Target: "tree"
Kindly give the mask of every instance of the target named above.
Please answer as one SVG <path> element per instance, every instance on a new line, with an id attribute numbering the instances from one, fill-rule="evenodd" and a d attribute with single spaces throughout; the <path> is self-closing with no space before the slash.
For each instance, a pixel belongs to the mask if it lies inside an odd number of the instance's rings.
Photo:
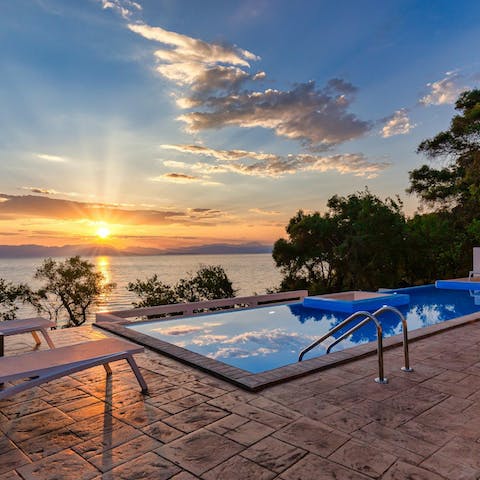
<path id="1" fill-rule="evenodd" d="M 46 282 L 36 293 L 36 304 L 39 311 L 52 312 L 52 307 L 58 313 L 60 308 L 66 311 L 68 318 L 67 327 L 78 326 L 86 322 L 88 313 L 91 307 L 98 303 L 101 296 L 109 293 L 115 288 L 115 284 L 106 282 L 102 273 L 95 270 L 95 265 L 77 256 L 66 259 L 64 262 L 54 260 L 50 258 L 44 260 L 42 265 L 36 270 L 35 278 Z"/>
<path id="2" fill-rule="evenodd" d="M 129 282 L 127 286 L 127 290 L 137 295 L 141 300 L 137 302 L 132 302 L 133 306 L 138 308 L 177 303 L 180 301 L 173 288 L 159 280 L 158 275 L 154 274 L 153 276 L 143 280 L 138 279 L 134 282 Z"/>
<path id="3" fill-rule="evenodd" d="M 230 280 L 227 275 L 222 266 L 218 265 L 204 266 L 199 267 L 196 273 L 184 279 L 180 279 L 175 287 L 175 291 L 181 301 L 188 302 L 194 302 L 225 298 L 230 298 L 235 296 L 235 291 Z"/>
<path id="4" fill-rule="evenodd" d="M 458 229 L 454 215 L 446 211 L 442 211 L 416 215 L 407 221 L 407 229 L 405 254 L 406 278 L 408 283 L 420 285 L 431 283 L 438 279 L 464 276 L 466 271 L 462 246 L 465 242 L 466 232 Z M 469 252 L 469 262 L 471 262 L 471 252 Z"/>
<path id="5" fill-rule="evenodd" d="M 400 200 L 388 198 L 384 201 L 372 194 L 367 190 L 344 197 L 336 195 L 329 199 L 327 204 L 328 210 L 323 216 L 318 212 L 307 215 L 300 210 L 290 221 L 286 229 L 289 239 L 281 239 L 276 242 L 272 254 L 277 266 L 281 269 L 284 276 L 280 288 L 284 290 L 295 288 L 308 288 L 311 294 L 353 289 L 373 289 L 382 286 L 396 286 L 401 282 L 404 272 L 404 259 L 405 221 Z"/>
<path id="6" fill-rule="evenodd" d="M 23 304 L 29 302 L 31 298 L 31 289 L 25 284 L 15 284 L 11 282 L 8 282 L 4 279 L 0 278 L 0 321 L 11 320 L 16 319 L 16 313 L 19 308 L 19 304 Z"/>
<path id="7" fill-rule="evenodd" d="M 280 239 L 275 242 L 272 254 L 277 266 L 282 270 L 283 277 L 279 290 L 289 290 L 309 288 L 313 293 L 331 291 L 335 287 L 336 277 L 334 268 L 335 260 L 335 249 L 339 242 L 336 229 L 335 221 L 328 213 L 323 216 L 318 212 L 307 214 L 300 210 L 289 222 L 286 228 L 289 240 Z"/>
<path id="8" fill-rule="evenodd" d="M 443 275 L 436 277 L 441 278 L 463 275 L 470 269 L 472 246 L 480 241 L 478 214 L 480 210 L 480 89 L 475 89 L 461 94 L 455 104 L 455 108 L 459 113 L 452 118 L 449 129 L 441 132 L 432 138 L 423 141 L 419 146 L 417 151 L 426 155 L 429 159 L 443 162 L 443 166 L 439 168 L 424 165 L 410 172 L 410 186 L 407 192 L 417 194 L 422 202 L 434 209 L 434 215 L 438 216 L 436 224 L 447 223 L 445 233 L 450 238 L 445 242 L 441 241 L 431 244 L 430 249 L 434 249 L 439 262 L 446 266 Z M 424 223 L 432 223 L 433 216 Z M 428 247 L 423 251 L 428 255 Z"/>
<path id="9" fill-rule="evenodd" d="M 138 279 L 134 282 L 130 282 L 126 289 L 140 297 L 140 302 L 133 302 L 134 307 L 145 307 L 184 302 L 192 302 L 234 297 L 235 293 L 232 284 L 222 266 L 209 265 L 211 266 L 201 266 L 195 274 L 191 274 L 186 278 L 181 279 L 173 286 L 163 283 L 156 274 L 145 280 Z"/>
<path id="10" fill-rule="evenodd" d="M 418 147 L 417 152 L 425 154 L 429 159 L 447 162 L 446 166 L 439 168 L 433 168 L 425 164 L 419 168 L 409 172 L 411 184 L 407 192 L 417 194 L 423 202 L 428 205 L 458 213 L 467 219 L 471 219 L 476 213 L 480 204 L 480 90 L 476 89 L 461 94 L 455 104 L 455 109 L 461 113 L 454 116 L 451 121 L 449 129 L 441 132 L 431 139 L 424 140 Z"/>

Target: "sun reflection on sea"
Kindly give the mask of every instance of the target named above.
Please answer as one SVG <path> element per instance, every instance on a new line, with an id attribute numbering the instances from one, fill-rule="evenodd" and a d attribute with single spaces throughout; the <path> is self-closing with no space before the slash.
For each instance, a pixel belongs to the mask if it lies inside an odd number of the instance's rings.
<path id="1" fill-rule="evenodd" d="M 106 285 L 112 282 L 111 264 L 109 256 L 99 256 L 95 258 L 96 268 L 103 276 L 102 285 Z M 109 293 L 103 293 L 99 299 L 99 306 L 101 309 L 108 303 L 109 297 Z"/>

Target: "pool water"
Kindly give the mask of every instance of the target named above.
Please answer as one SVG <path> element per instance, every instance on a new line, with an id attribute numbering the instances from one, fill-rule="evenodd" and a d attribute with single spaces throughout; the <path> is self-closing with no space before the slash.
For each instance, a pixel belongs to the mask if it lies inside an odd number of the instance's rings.
<path id="1" fill-rule="evenodd" d="M 161 320 L 137 323 L 126 327 L 253 373 L 258 373 L 297 362 L 300 351 L 350 315 L 349 314 L 308 308 L 298 304 L 278 305 L 249 309 L 215 313 L 199 317 L 189 317 L 173 320 Z M 465 315 L 480 311 L 480 297 L 473 296 L 467 291 L 436 289 L 433 285 L 387 291 L 410 294 L 410 304 L 397 308 L 405 315 L 410 331 Z M 377 339 L 374 323 L 369 323 L 336 346 L 332 351 L 337 351 Z M 398 316 L 388 312 L 380 316 L 385 338 L 401 333 L 402 329 Z M 338 332 L 330 339 L 307 354 L 304 359 L 311 358 L 325 354 L 328 345 L 356 323 L 352 322 L 347 328 Z"/>

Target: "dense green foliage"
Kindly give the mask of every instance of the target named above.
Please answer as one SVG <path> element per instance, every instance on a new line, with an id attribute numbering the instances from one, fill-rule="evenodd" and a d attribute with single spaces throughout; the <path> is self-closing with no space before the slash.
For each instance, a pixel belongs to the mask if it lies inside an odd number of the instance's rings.
<path id="1" fill-rule="evenodd" d="M 423 141 L 418 148 L 418 152 L 425 154 L 429 159 L 442 160 L 447 163 L 441 168 L 435 168 L 425 165 L 410 172 L 410 179 L 411 185 L 408 192 L 418 194 L 420 199 L 428 205 L 437 207 L 442 210 L 447 210 L 461 215 L 462 219 L 468 221 L 476 217 L 480 203 L 480 90 L 473 90 L 462 93 L 456 103 L 455 108 L 461 113 L 453 117 L 449 130 L 441 132 L 433 138 Z"/>
<path id="2" fill-rule="evenodd" d="M 281 286 L 282 290 L 301 288 L 308 288 L 311 293 L 321 293 L 358 288 L 371 289 L 379 285 L 388 285 L 398 282 L 398 272 L 404 271 L 404 257 L 406 222 L 401 210 L 401 201 L 388 198 L 384 202 L 367 190 L 347 197 L 334 196 L 327 202 L 328 210 L 323 216 L 319 213 L 305 214 L 301 211 L 291 219 L 286 229 L 290 239 L 280 239 L 274 245 L 273 258 L 284 275 Z"/>
<path id="3" fill-rule="evenodd" d="M 78 326 L 86 322 L 89 309 L 97 303 L 102 295 L 106 295 L 114 288 L 116 284 L 107 283 L 102 273 L 95 270 L 95 265 L 77 256 L 66 259 L 64 262 L 54 260 L 50 258 L 44 260 L 42 265 L 36 270 L 35 279 L 43 281 L 43 285 L 35 294 L 33 301 L 39 313 L 46 313 L 57 322 L 60 311 L 65 311 L 68 316 L 67 327 Z"/>
<path id="4" fill-rule="evenodd" d="M 279 289 L 308 288 L 311 294 L 354 289 L 372 289 L 429 283 L 440 278 L 450 278 L 465 275 L 471 268 L 472 246 L 480 244 L 480 123 L 480 90 L 474 90 L 461 94 L 455 106 L 460 113 L 452 119 L 450 129 L 422 142 L 417 150 L 432 160 L 442 160 L 442 168 L 436 168 L 426 165 L 410 172 L 410 193 L 416 194 L 431 211 L 408 218 L 403 214 L 401 201 L 389 198 L 382 200 L 367 190 L 344 197 L 334 196 L 327 203 L 328 210 L 323 215 L 317 212 L 308 215 L 300 211 L 291 219 L 286 229 L 288 238 L 279 240 L 274 244 L 273 257 L 284 276 Z"/>
<path id="5" fill-rule="evenodd" d="M 472 247 L 480 242 L 480 91 L 477 89 L 461 93 L 454 107 L 460 113 L 455 115 L 451 121 L 449 129 L 441 132 L 434 137 L 423 141 L 418 148 L 418 152 L 424 154 L 430 159 L 440 163 L 441 168 L 435 168 L 425 165 L 410 172 L 410 185 L 409 192 L 417 194 L 425 205 L 434 208 L 433 213 L 420 223 L 429 226 L 430 243 L 433 259 L 443 266 L 443 277 L 463 275 L 471 268 Z M 425 255 L 430 254 L 424 248 Z"/>
<path id="6" fill-rule="evenodd" d="M 182 278 L 173 286 L 163 283 L 156 274 L 145 280 L 138 279 L 134 282 L 130 282 L 127 287 L 129 291 L 136 294 L 141 300 L 132 304 L 136 307 L 144 307 L 185 302 L 193 302 L 233 297 L 235 294 L 232 284 L 222 266 L 209 265 L 211 266 L 201 266 L 195 274 L 191 274 L 186 278 Z"/>

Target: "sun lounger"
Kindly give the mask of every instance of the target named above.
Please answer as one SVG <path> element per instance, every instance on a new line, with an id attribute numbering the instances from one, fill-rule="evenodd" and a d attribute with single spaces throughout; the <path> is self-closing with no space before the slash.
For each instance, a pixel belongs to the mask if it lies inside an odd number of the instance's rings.
<path id="1" fill-rule="evenodd" d="M 480 276 L 480 247 L 474 247 L 473 250 L 473 267 L 471 271 L 469 273 L 469 277 L 470 279 L 475 276 Z"/>
<path id="2" fill-rule="evenodd" d="M 123 359 L 127 360 L 135 375 L 143 393 L 147 393 L 147 386 L 133 357 L 134 354 L 143 352 L 144 348 L 120 339 L 110 338 L 96 341 L 91 341 L 70 346 L 61 347 L 50 350 L 38 351 L 19 355 L 0 358 L 0 384 L 12 381 L 21 380 L 25 381 L 11 386 L 4 385 L 4 389 L 0 391 L 0 400 L 30 388 L 70 374 L 96 366 L 103 365 L 108 375 L 112 374 L 109 363 Z"/>
<path id="3" fill-rule="evenodd" d="M 0 323 L 0 356 L 4 356 L 4 337 L 24 333 L 31 333 L 37 345 L 41 345 L 41 342 L 37 332 L 41 332 L 50 348 L 56 348 L 47 332 L 47 328 L 55 327 L 55 323 L 44 318 L 40 317 L 35 317 L 33 318 L 9 320 Z"/>

